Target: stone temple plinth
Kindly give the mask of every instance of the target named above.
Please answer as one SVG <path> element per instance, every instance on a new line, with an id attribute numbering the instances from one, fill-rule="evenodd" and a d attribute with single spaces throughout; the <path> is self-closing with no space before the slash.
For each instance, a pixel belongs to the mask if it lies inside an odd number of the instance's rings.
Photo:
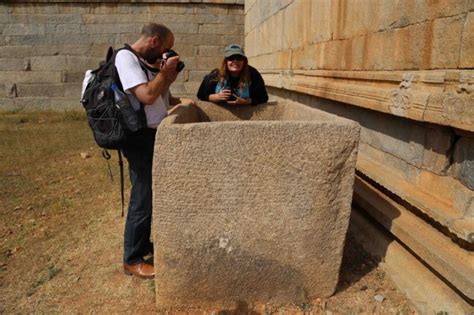
<path id="1" fill-rule="evenodd" d="M 236 303 L 270 303 L 274 304 L 301 303 L 315 297 L 328 297 L 336 290 L 349 216 L 360 127 L 356 123 L 295 103 L 265 104 L 254 107 L 225 108 L 209 103 L 199 103 L 197 107 L 182 107 L 163 121 L 159 128 L 156 140 L 153 172 L 153 234 L 155 246 L 156 300 L 159 309 L 185 310 L 235 307 Z"/>

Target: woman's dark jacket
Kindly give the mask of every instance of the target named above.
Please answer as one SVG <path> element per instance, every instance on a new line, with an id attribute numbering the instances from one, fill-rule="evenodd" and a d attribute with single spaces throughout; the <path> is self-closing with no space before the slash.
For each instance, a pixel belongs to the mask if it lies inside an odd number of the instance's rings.
<path id="1" fill-rule="evenodd" d="M 255 105 L 267 102 L 268 100 L 268 95 L 265 86 L 264 80 L 260 74 L 256 69 L 249 65 L 250 81 L 249 83 L 250 97 L 252 100 L 252 105 Z M 197 95 L 198 98 L 203 101 L 209 101 L 209 95 L 217 93 L 215 92 L 218 81 L 218 70 L 216 69 L 212 71 L 212 72 L 205 76 L 199 88 Z M 231 88 L 236 88 L 239 82 L 237 78 L 233 80 L 229 77 L 229 81 L 231 85 Z"/>

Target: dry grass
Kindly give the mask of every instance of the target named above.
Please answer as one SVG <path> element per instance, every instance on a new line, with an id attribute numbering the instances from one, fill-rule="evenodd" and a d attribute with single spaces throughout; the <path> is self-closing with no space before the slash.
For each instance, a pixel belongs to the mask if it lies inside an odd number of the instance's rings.
<path id="1" fill-rule="evenodd" d="M 122 240 L 124 219 L 120 217 L 120 196 L 117 159 L 114 155 L 110 165 L 116 180 L 111 184 L 106 164 L 93 140 L 82 112 L 63 113 L 0 113 L 0 313 L 154 313 L 154 282 L 150 280 L 144 281 L 123 275 L 121 270 Z M 412 312 L 408 303 L 385 276 L 357 246 L 350 237 L 345 254 L 339 292 L 328 300 L 317 299 L 306 304 L 277 310 L 267 306 L 260 308 L 263 314 L 277 313 L 284 310 L 288 313 L 324 313 L 329 309 L 336 313 L 356 314 L 361 312 L 407 314 Z M 373 296 L 378 293 L 384 295 L 386 299 L 383 303 L 374 302 Z M 80 152 L 91 152 L 91 158 L 83 159 Z"/>

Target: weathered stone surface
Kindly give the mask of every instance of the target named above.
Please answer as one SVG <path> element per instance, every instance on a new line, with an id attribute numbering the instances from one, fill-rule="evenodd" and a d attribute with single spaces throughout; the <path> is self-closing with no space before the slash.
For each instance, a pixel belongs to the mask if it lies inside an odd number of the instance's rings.
<path id="1" fill-rule="evenodd" d="M 433 69 L 457 68 L 459 64 L 461 45 L 462 34 L 465 21 L 465 16 L 465 15 L 448 18 L 438 19 L 433 22 L 432 50 L 431 57 L 430 68 Z"/>
<path id="2" fill-rule="evenodd" d="M 466 22 L 464 26 L 462 41 L 461 48 L 461 54 L 460 67 L 465 68 L 470 68 L 474 67 L 474 11 L 468 14 Z"/>
<path id="3" fill-rule="evenodd" d="M 178 308 L 202 308 L 233 305 L 236 301 L 282 303 L 301 303 L 314 296 L 330 296 L 336 287 L 349 214 L 359 130 L 356 124 L 298 104 L 270 104 L 253 107 L 227 109 L 208 103 L 199 103 L 199 110 L 194 107 L 182 108 L 160 124 L 155 150 L 154 169 L 154 234 L 157 307 L 161 309 Z"/>
<path id="4" fill-rule="evenodd" d="M 454 177 L 459 179 L 461 182 L 472 190 L 474 190 L 474 138 L 463 137 L 456 142 L 453 157 L 453 169 L 452 169 Z"/>
<path id="5" fill-rule="evenodd" d="M 398 239 L 413 250 L 426 262 L 457 288 L 461 289 L 468 297 L 472 299 L 474 295 L 474 256 L 470 255 L 469 251 L 461 248 L 447 237 L 441 234 L 435 229 L 420 218 L 413 214 L 404 207 L 388 197 L 369 183 L 361 178 L 356 177 L 355 184 L 354 200 L 360 207 L 366 211 L 388 230 L 392 232 Z"/>
<path id="6" fill-rule="evenodd" d="M 243 1 L 239 0 L 192 0 L 168 1 L 134 2 L 124 1 L 111 2 L 89 1 L 82 3 L 57 2 L 51 3 L 47 1 L 39 3 L 32 1 L 20 2 L 12 1 L 0 7 L 0 68 L 0 82 L 11 84 L 24 82 L 15 78 L 8 78 L 12 71 L 28 70 L 37 71 L 51 70 L 60 72 L 64 83 L 70 82 L 71 76 L 66 77 L 66 73 L 74 73 L 72 80 L 77 80 L 77 73 L 97 67 L 98 63 L 103 59 L 109 46 L 119 48 L 125 43 L 133 43 L 138 37 L 144 23 L 152 21 L 165 24 L 175 33 L 175 49 L 186 63 L 186 71 L 202 71 L 214 68 L 221 58 L 223 47 L 231 43 L 243 43 L 244 18 L 243 13 Z M 191 83 L 175 88 L 188 94 L 180 95 L 190 97 L 195 96 L 196 91 L 190 91 L 197 83 Z M 205 46 L 201 51 L 200 57 L 207 57 L 198 64 L 196 59 L 201 45 Z M 178 81 L 189 82 L 187 73 L 178 77 Z M 17 59 L 25 58 L 24 65 Z M 2 58 L 13 58 L 10 62 Z M 198 78 L 192 75 L 191 80 Z"/>
<path id="7" fill-rule="evenodd" d="M 199 29 L 199 33 L 208 34 L 220 34 L 231 35 L 235 35 L 243 33 L 243 26 L 241 25 L 216 24 L 215 24 L 203 24 Z"/>
<path id="8" fill-rule="evenodd" d="M 201 56 L 213 56 L 214 58 L 217 56 L 222 55 L 223 58 L 224 52 L 224 46 L 218 45 L 219 46 L 213 45 L 202 45 L 200 46 L 199 47 L 199 53 L 197 53 Z"/>
<path id="9" fill-rule="evenodd" d="M 445 312 L 452 314 L 471 314 L 473 310 L 472 306 L 455 292 L 446 282 L 439 278 L 432 272 L 411 252 L 406 249 L 399 240 L 387 234 L 385 229 L 380 228 L 380 225 L 372 223 L 372 220 L 368 220 L 366 214 L 361 214 L 361 211 L 354 209 L 351 215 L 351 220 L 350 229 L 352 230 L 351 234 L 355 236 L 358 242 L 363 245 L 365 250 L 373 256 L 383 260 L 381 266 L 387 273 L 399 289 L 403 291 L 421 313 L 433 314 Z"/>
<path id="10" fill-rule="evenodd" d="M 57 71 L 5 71 L 0 78 L 0 83 L 10 83 L 14 82 L 19 83 L 36 83 L 40 82 L 45 83 L 61 83 L 61 72 Z"/>
<path id="11" fill-rule="evenodd" d="M 57 71 L 66 70 L 67 68 L 67 57 L 58 55 L 56 56 L 50 56 L 32 57 L 30 58 L 31 70 L 36 71 L 44 70 L 49 71 Z"/>
<path id="12" fill-rule="evenodd" d="M 17 84 L 17 89 L 18 97 L 51 97 L 64 96 L 65 86 L 62 84 L 45 84 L 40 82 L 33 84 Z"/>
<path id="13" fill-rule="evenodd" d="M 24 59 L 14 58 L 0 58 L 0 71 L 19 71 L 23 70 L 24 66 Z"/>
<path id="14" fill-rule="evenodd" d="M 30 35 L 44 35 L 45 33 L 45 26 L 42 24 L 8 24 L 4 27 L 3 31 L 3 35 L 23 36 Z"/>

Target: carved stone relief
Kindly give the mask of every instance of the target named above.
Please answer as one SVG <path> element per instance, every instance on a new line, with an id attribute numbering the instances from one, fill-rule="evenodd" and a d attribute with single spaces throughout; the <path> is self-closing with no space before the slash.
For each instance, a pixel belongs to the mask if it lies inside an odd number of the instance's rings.
<path id="1" fill-rule="evenodd" d="M 456 94 L 451 93 L 445 96 L 443 100 L 443 117 L 450 121 L 460 121 L 466 124 L 470 124 L 474 123 L 474 86 L 472 78 L 467 78 L 469 79 L 461 81 L 456 90 Z"/>
<path id="2" fill-rule="evenodd" d="M 397 115 L 404 116 L 406 110 L 410 109 L 410 101 L 412 96 L 411 93 L 411 85 L 414 78 L 414 73 L 408 73 L 404 74 L 403 78 L 399 86 L 399 89 L 392 91 L 390 97 L 390 103 L 389 107 L 392 113 Z"/>

